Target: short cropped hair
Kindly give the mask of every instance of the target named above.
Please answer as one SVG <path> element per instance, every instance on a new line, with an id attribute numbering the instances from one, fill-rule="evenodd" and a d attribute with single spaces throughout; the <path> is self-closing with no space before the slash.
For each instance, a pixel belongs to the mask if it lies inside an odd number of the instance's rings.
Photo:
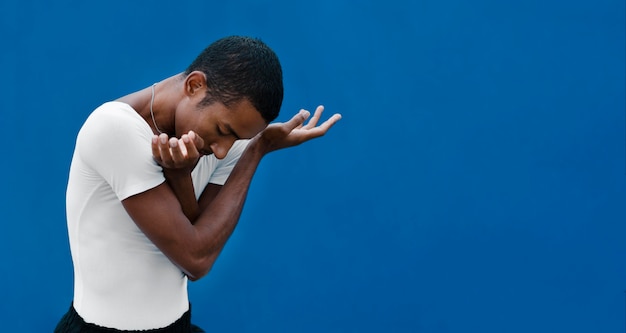
<path id="1" fill-rule="evenodd" d="M 268 123 L 277 118 L 280 110 L 283 98 L 283 91 L 282 70 L 277 54 L 259 39 L 240 36 L 229 36 L 216 41 L 203 50 L 185 71 L 185 76 L 194 71 L 201 71 L 206 75 L 207 83 L 207 95 L 200 105 L 209 105 L 215 102 L 220 102 L 227 106 L 247 98 Z"/>

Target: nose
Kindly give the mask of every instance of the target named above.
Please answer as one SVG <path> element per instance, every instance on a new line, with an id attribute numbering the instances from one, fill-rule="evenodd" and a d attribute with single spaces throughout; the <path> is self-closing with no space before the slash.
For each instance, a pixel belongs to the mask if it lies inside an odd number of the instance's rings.
<path id="1" fill-rule="evenodd" d="M 221 160 L 221 159 L 225 158 L 228 152 L 234 143 L 236 139 L 222 139 L 224 140 L 217 141 L 210 145 L 211 150 L 216 158 Z"/>

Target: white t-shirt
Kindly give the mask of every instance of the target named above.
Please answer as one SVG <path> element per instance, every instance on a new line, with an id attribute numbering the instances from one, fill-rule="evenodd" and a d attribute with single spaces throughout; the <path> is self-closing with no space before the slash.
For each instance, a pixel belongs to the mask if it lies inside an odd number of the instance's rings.
<path id="1" fill-rule="evenodd" d="M 165 327 L 177 320 L 188 310 L 187 278 L 140 230 L 124 209 L 121 200 L 153 188 L 165 181 L 161 168 L 153 159 L 151 149 L 152 132 L 149 126 L 137 112 L 127 104 L 119 102 L 108 102 L 96 109 L 88 118 L 79 132 L 70 170 L 66 196 L 68 233 L 74 268 L 74 306 L 79 315 L 87 322 L 101 326 L 123 330 L 141 330 Z M 223 185 L 245 148 L 247 140 L 236 141 L 224 160 L 218 160 L 212 155 L 202 157 L 192 173 L 194 188 L 198 198 L 208 182 Z"/>

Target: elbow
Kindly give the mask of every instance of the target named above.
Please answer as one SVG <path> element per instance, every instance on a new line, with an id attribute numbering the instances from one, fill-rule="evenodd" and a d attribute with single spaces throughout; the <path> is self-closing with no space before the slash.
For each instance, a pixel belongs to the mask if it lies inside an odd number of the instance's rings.
<path id="1" fill-rule="evenodd" d="M 208 274 L 208 270 L 184 270 L 185 275 L 187 276 L 188 280 L 192 281 L 196 281 L 200 279 Z"/>
<path id="2" fill-rule="evenodd" d="M 202 276 L 198 275 L 193 275 L 189 273 L 186 273 L 186 275 L 189 281 L 196 281 L 203 277 L 203 274 Z"/>
<path id="3" fill-rule="evenodd" d="M 178 249 L 183 250 L 178 253 L 182 255 L 179 258 L 178 265 L 188 278 L 189 280 L 194 281 L 198 280 L 207 275 L 211 270 L 216 259 L 221 251 L 221 247 L 213 245 L 212 241 L 202 240 L 198 238 L 185 244 L 187 246 L 179 246 Z"/>
<path id="4" fill-rule="evenodd" d="M 193 259 L 189 264 L 182 268 L 184 272 L 190 281 L 196 281 L 207 275 L 210 271 L 215 261 L 215 255 L 209 255 Z"/>

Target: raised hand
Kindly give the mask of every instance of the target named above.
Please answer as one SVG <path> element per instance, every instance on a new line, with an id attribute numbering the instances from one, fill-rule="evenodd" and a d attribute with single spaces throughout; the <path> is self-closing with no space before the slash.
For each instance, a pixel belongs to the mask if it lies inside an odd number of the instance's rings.
<path id="1" fill-rule="evenodd" d="M 204 146 L 204 141 L 192 131 L 187 134 L 182 135 L 180 139 L 174 137 L 170 138 L 165 133 L 153 137 L 152 142 L 152 150 L 153 156 L 157 163 L 165 169 L 190 172 L 194 168 L 198 161 L 200 156 L 199 150 Z"/>
<path id="2" fill-rule="evenodd" d="M 318 126 L 318 123 L 325 108 L 320 105 L 316 109 L 309 122 L 305 124 L 311 113 L 306 110 L 302 110 L 288 121 L 284 123 L 275 123 L 271 124 L 254 138 L 264 153 L 268 153 L 280 149 L 295 146 L 310 140 L 324 135 L 335 123 L 341 119 L 341 114 L 335 114 Z"/>

